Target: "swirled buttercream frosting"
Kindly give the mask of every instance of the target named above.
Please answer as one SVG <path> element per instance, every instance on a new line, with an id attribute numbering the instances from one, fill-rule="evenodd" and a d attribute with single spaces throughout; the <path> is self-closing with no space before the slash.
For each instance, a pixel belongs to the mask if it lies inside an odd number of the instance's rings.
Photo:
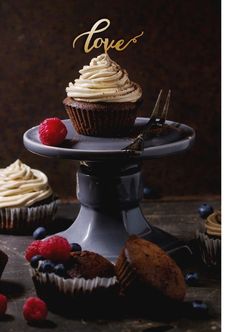
<path id="1" fill-rule="evenodd" d="M 219 211 L 217 211 L 208 216 L 208 217 L 206 221 L 205 228 L 206 228 L 206 232 L 207 234 L 220 237 L 221 235 L 221 212 Z"/>
<path id="2" fill-rule="evenodd" d="M 52 190 L 49 185 L 47 176 L 42 172 L 36 169 L 32 169 L 28 166 L 23 163 L 19 159 L 7 167 L 0 170 L 0 208 L 13 207 L 17 207 L 30 206 L 37 202 L 47 198 L 52 195 Z"/>
<path id="3" fill-rule="evenodd" d="M 73 82 L 75 83 L 70 82 L 68 87 L 66 88 L 67 96 L 72 98 L 78 101 L 89 102 L 136 102 L 142 97 L 142 91 L 139 85 L 129 80 L 127 71 L 123 69 L 106 54 L 104 53 L 91 60 L 89 65 L 85 65 L 79 72 L 81 76 Z"/>

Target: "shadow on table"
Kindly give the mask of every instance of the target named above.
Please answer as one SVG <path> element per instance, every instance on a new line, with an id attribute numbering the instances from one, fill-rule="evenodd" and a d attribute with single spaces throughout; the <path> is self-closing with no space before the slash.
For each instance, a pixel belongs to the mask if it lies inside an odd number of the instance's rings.
<path id="1" fill-rule="evenodd" d="M 19 283 L 14 282 L 6 280 L 2 280 L 1 278 L 0 285 L 0 293 L 6 294 L 5 295 L 9 298 L 18 298 L 22 296 L 25 292 L 25 289 L 23 285 Z"/>
<path id="2" fill-rule="evenodd" d="M 74 221 L 74 219 L 70 218 L 61 217 L 57 217 L 52 223 L 48 225 L 47 230 L 50 235 L 56 233 L 63 231 L 70 227 Z"/>
<path id="3" fill-rule="evenodd" d="M 1 316 L 1 322 L 9 322 L 14 321 L 15 317 L 14 319 L 14 316 L 7 314 L 3 314 L 5 315 Z"/>
<path id="4" fill-rule="evenodd" d="M 210 319 L 212 315 L 208 312 L 201 313 L 192 311 L 191 302 L 178 302 L 161 299 L 157 300 L 155 296 L 144 297 L 140 294 L 135 297 L 130 298 L 126 296 L 117 298 L 99 297 L 92 299 L 88 299 L 84 298 L 80 301 L 76 300 L 76 301 L 71 300 L 68 302 L 65 300 L 60 299 L 54 300 L 53 298 L 47 299 L 49 310 L 66 318 L 72 320 L 83 319 L 89 321 L 107 320 L 112 321 L 131 319 L 148 319 L 154 321 L 162 322 L 169 325 L 173 322 L 182 318 L 199 319 Z"/>
<path id="5" fill-rule="evenodd" d="M 43 329 L 52 329 L 57 328 L 58 325 L 52 321 L 47 319 L 45 319 L 45 320 L 33 322 L 28 322 L 28 325 L 32 327 Z"/>

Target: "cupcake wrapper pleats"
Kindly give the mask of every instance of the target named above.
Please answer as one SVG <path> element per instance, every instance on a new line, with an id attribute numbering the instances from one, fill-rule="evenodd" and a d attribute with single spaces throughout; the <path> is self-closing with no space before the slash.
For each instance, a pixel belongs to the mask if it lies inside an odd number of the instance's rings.
<path id="1" fill-rule="evenodd" d="M 60 277 L 53 273 L 47 274 L 49 273 L 42 273 L 35 270 L 31 268 L 31 274 L 34 279 L 41 284 L 45 284 L 45 288 L 49 284 L 53 285 L 57 288 L 58 292 L 60 292 L 64 294 L 77 295 L 81 293 L 91 293 L 94 289 L 101 288 L 108 288 L 113 286 L 117 284 L 117 280 L 116 276 L 109 278 L 104 278 L 98 277 L 91 279 L 86 279 L 81 277 L 79 278 L 73 278 L 65 279 Z"/>
<path id="2" fill-rule="evenodd" d="M 214 267 L 220 266 L 221 262 L 221 239 L 218 238 L 214 238 L 210 237 L 206 234 L 198 231 L 196 235 L 197 239 L 199 243 L 200 252 L 202 260 L 207 266 L 216 266 Z"/>
<path id="3" fill-rule="evenodd" d="M 55 215 L 57 208 L 57 199 L 49 203 L 33 207 L 8 208 L 0 208 L 0 232 L 7 233 L 17 233 L 21 234 L 28 233 L 35 229 L 36 227 L 41 226 L 47 226 L 50 222 L 54 220 Z"/>
<path id="4" fill-rule="evenodd" d="M 103 110 L 94 110 L 96 109 L 89 110 L 74 108 L 70 106 L 66 105 L 65 107 L 68 115 L 75 129 L 79 134 L 92 136 L 107 137 L 120 137 L 128 135 L 132 129 L 137 115 L 137 107 L 132 108 L 128 110 L 115 109 Z"/>
<path id="5" fill-rule="evenodd" d="M 133 272 L 133 270 L 131 266 L 126 259 L 124 253 L 122 256 L 122 260 L 121 258 L 119 259 L 118 260 L 116 264 L 116 272 L 121 288 L 121 292 L 123 292 L 127 289 L 132 285 L 134 286 L 135 285 L 137 281 L 137 277 L 136 276 Z"/>

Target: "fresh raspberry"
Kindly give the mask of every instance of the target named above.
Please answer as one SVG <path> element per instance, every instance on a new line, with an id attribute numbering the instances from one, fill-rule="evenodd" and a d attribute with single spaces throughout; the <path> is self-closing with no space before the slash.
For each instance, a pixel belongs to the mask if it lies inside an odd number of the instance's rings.
<path id="1" fill-rule="evenodd" d="M 56 117 L 52 118 L 48 118 L 43 121 L 39 126 L 39 136 L 40 140 L 43 144 L 52 146 L 56 146 L 62 143 L 65 138 L 67 134 L 67 129 L 63 122 L 59 119 L 59 118 Z"/>
<path id="2" fill-rule="evenodd" d="M 36 321 L 40 321 L 44 320 L 47 316 L 47 314 L 48 312 L 46 303 L 40 299 L 36 297 L 29 297 L 25 302 L 23 306 L 23 315 L 26 320 L 31 322 Z"/>
<path id="3" fill-rule="evenodd" d="M 1 294 L 0 295 L 0 317 L 4 315 L 7 309 L 7 297 L 5 295 Z"/>
<path id="4" fill-rule="evenodd" d="M 70 257 L 71 246 L 70 245 L 68 241 L 64 238 L 60 236 L 55 235 L 43 241 L 42 242 L 40 246 L 40 254 L 45 258 L 54 261 L 58 261 L 62 262 L 67 261 Z"/>
<path id="5" fill-rule="evenodd" d="M 40 246 L 42 241 L 40 240 L 36 240 L 32 242 L 27 248 L 25 252 L 25 256 L 26 260 L 30 261 L 33 256 L 41 254 L 40 253 Z"/>

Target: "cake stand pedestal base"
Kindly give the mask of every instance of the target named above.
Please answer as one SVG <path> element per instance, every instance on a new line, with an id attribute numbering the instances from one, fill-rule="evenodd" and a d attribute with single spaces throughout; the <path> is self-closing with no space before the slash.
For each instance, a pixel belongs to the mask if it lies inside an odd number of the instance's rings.
<path id="1" fill-rule="evenodd" d="M 185 244 L 179 241 L 173 236 L 155 227 L 151 226 L 145 218 L 140 207 L 140 203 L 143 193 L 143 189 L 141 171 L 141 162 L 135 162 L 130 163 L 124 162 L 81 162 L 77 176 L 77 193 L 81 206 L 78 216 L 72 225 L 66 230 L 58 234 L 68 239 L 70 243 L 79 243 L 83 249 L 96 252 L 102 255 L 114 263 L 125 242 L 129 236 L 134 234 L 157 244 L 170 254 L 174 258 L 181 255 L 191 255 L 191 249 Z"/>

